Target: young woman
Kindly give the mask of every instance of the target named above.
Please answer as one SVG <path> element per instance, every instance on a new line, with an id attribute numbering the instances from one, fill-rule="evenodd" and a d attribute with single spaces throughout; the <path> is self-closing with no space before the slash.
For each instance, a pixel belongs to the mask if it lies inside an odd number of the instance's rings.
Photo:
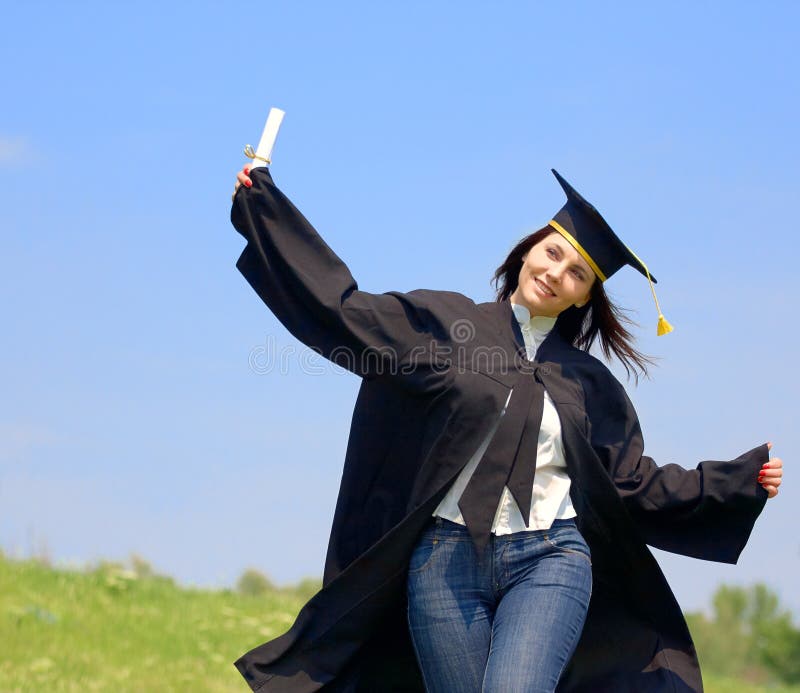
<path id="1" fill-rule="evenodd" d="M 648 691 L 703 690 L 695 652 L 679 607 L 646 545 L 711 560 L 735 563 L 767 498 L 777 494 L 783 464 L 763 444 L 728 462 L 707 461 L 690 470 L 674 465 L 659 466 L 645 455 L 637 417 L 621 385 L 588 350 L 595 341 L 635 373 L 648 366 L 603 291 L 603 282 L 627 263 L 652 280 L 647 267 L 621 242 L 593 206 L 554 171 L 569 200 L 546 227 L 517 244 L 496 273 L 498 301 L 478 305 L 460 294 L 436 291 L 372 294 L 360 291 L 346 267 L 274 183 L 266 167 L 239 172 L 231 221 L 248 243 L 236 265 L 269 308 L 298 339 L 363 378 L 355 410 L 321 590 L 306 606 L 288 633 L 247 653 L 236 664 L 253 689 L 263 691 L 554 691 Z M 297 503 L 303 507 L 302 479 L 298 477 Z"/>

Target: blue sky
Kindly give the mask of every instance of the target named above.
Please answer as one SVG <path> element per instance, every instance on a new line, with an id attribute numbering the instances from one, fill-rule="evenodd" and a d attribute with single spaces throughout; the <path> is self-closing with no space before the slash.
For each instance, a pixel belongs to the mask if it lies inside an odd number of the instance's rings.
<path id="1" fill-rule="evenodd" d="M 4 331 L 0 346 L 0 548 L 15 556 L 46 550 L 59 563 L 125 557 L 135 551 L 186 583 L 230 586 L 245 567 L 254 566 L 281 582 L 320 574 L 358 380 L 328 367 L 309 375 L 307 355 L 257 298 L 233 266 L 244 244 L 229 224 L 230 194 L 244 143 L 256 143 L 270 105 L 288 112 L 274 152 L 274 179 L 314 223 L 366 290 L 450 289 L 490 301 L 489 278 L 516 239 L 547 222 L 564 200 L 548 169 L 555 167 L 592 201 L 659 279 L 659 299 L 676 332 L 656 340 L 653 301 L 639 273 L 621 270 L 606 288 L 638 321 L 641 347 L 662 359 L 652 378 L 628 389 L 642 421 L 649 456 L 691 467 L 702 459 L 729 459 L 769 439 L 787 466 L 787 484 L 761 517 L 737 567 L 656 554 L 684 608 L 703 609 L 718 582 L 766 582 L 800 615 L 800 543 L 794 531 L 800 494 L 793 472 L 800 447 L 795 394 L 800 384 L 796 355 L 798 121 L 800 60 L 795 43 L 800 7 L 795 3 L 671 3 L 663 8 L 635 3 L 225 3 L 75 3 L 3 3 L 0 30 L 0 285 Z M 252 353 L 283 354 L 284 364 L 259 374 L 251 367 Z M 310 492 L 301 499 L 293 491 L 301 481 Z"/>

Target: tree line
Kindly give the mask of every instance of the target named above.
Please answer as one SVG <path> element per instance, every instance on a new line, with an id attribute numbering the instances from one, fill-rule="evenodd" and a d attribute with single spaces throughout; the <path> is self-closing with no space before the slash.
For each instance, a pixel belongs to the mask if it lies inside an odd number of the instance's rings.
<path id="1" fill-rule="evenodd" d="M 687 613 L 686 617 L 703 670 L 756 683 L 779 682 L 792 685 L 800 683 L 800 630 L 794 626 L 790 610 L 781 607 L 777 594 L 761 583 L 748 587 L 720 586 L 713 595 L 711 617 L 698 613 Z"/>

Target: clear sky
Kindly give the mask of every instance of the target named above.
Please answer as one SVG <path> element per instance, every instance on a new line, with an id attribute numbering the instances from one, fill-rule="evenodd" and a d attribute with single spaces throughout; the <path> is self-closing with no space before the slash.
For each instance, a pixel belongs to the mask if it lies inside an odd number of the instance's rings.
<path id="1" fill-rule="evenodd" d="M 0 16 L 0 289 L 2 296 L 0 432 L 0 547 L 14 556 L 46 551 L 58 562 L 123 559 L 135 551 L 186 583 L 230 586 L 246 566 L 257 567 L 281 583 L 321 573 L 358 379 L 310 360 L 234 269 L 244 243 L 229 223 L 230 196 L 244 143 L 256 143 L 270 105 L 288 112 L 274 153 L 274 179 L 318 228 L 367 291 L 450 288 L 480 301 L 493 298 L 489 278 L 516 239 L 547 222 L 565 198 L 548 170 L 554 166 L 589 199 L 656 274 L 662 308 L 677 330 L 656 340 L 656 315 L 646 282 L 630 268 L 614 276 L 607 289 L 634 313 L 642 349 L 661 358 L 651 380 L 628 386 L 645 430 L 646 452 L 661 463 L 730 459 L 769 439 L 786 464 L 786 485 L 764 512 L 736 568 L 657 553 L 683 608 L 702 609 L 718 583 L 766 582 L 800 615 L 799 456 L 797 322 L 800 59 L 796 48 L 800 6 L 793 2 L 558 3 L 416 2 L 58 3 L 5 1 Z"/>

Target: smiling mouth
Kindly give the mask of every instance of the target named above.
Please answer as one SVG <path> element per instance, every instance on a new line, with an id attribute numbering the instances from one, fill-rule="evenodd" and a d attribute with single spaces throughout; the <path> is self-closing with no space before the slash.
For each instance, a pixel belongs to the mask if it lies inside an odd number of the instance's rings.
<path id="1" fill-rule="evenodd" d="M 539 280 L 535 278 L 535 282 L 538 288 L 546 295 L 553 297 L 556 295 L 548 286 Z"/>

